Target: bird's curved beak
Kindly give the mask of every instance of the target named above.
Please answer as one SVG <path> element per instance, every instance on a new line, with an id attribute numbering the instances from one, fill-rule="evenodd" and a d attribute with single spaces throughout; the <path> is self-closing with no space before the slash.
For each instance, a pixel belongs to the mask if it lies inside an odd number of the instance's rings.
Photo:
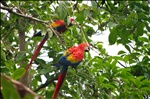
<path id="1" fill-rule="evenodd" d="M 90 51 L 90 47 L 88 45 L 85 49 L 85 52 L 89 52 Z"/>
<path id="2" fill-rule="evenodd" d="M 69 22 L 69 26 L 70 26 L 74 25 L 75 21 L 74 18 L 70 18 Z"/>
<path id="3" fill-rule="evenodd" d="M 85 50 L 85 52 L 89 52 L 89 50 Z"/>
<path id="4" fill-rule="evenodd" d="M 75 22 L 73 19 L 71 22 L 72 26 Z"/>

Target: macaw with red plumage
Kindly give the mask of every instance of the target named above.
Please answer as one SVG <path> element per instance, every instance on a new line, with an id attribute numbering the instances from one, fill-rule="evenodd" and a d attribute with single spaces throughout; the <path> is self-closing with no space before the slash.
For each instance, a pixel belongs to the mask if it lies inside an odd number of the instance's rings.
<path id="1" fill-rule="evenodd" d="M 53 98 L 51 99 L 56 99 L 57 97 L 58 91 L 59 93 L 60 88 L 62 85 L 68 69 L 68 66 L 72 66 L 72 67 L 76 68 L 83 59 L 84 57 L 84 53 L 85 51 L 89 51 L 89 47 L 90 45 L 86 43 L 82 43 L 77 46 L 74 46 L 65 51 L 62 57 L 61 56 L 58 62 L 58 63 L 52 65 L 57 66 L 62 66 L 62 69 L 60 75 L 59 75 L 55 90 L 53 96 Z"/>
<path id="2" fill-rule="evenodd" d="M 56 31 L 61 34 L 62 33 L 66 31 L 68 27 L 72 26 L 74 21 L 74 19 L 72 18 L 70 18 L 70 21 L 68 26 L 66 26 L 65 22 L 62 20 L 57 20 L 50 24 L 51 27 Z M 29 63 L 26 68 L 26 71 L 24 75 L 26 74 L 32 63 L 37 56 L 44 44 L 48 38 L 48 33 L 46 33 L 42 39 L 40 43 L 34 52 L 34 53 Z M 38 36 L 42 36 L 42 35 L 41 31 L 37 32 L 33 37 Z"/>

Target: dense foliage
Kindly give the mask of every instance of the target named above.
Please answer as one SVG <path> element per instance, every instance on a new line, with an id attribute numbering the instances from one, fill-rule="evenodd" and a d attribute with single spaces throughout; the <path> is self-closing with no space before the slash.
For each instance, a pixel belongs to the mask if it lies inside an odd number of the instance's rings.
<path id="1" fill-rule="evenodd" d="M 45 77 L 47 81 L 50 80 L 56 76 L 56 72 L 60 72 L 50 65 L 53 63 L 56 63 L 59 58 L 66 49 L 74 45 L 85 41 L 85 39 L 96 47 L 96 51 L 100 53 L 92 57 L 90 53 L 85 53 L 85 58 L 81 64 L 77 67 L 77 72 L 70 67 L 67 74 L 65 81 L 62 87 L 58 99 L 63 99 L 83 99 L 141 99 L 150 97 L 150 31 L 150 27 L 149 8 L 148 1 L 127 1 L 129 0 L 121 1 L 115 1 L 107 0 L 109 1 L 102 0 L 104 1 L 90 1 L 86 2 L 78 1 L 6 1 L 7 7 L 11 10 L 1 8 L 1 72 L 7 75 L 16 80 L 19 80 L 23 74 L 28 63 L 38 43 L 42 38 L 38 37 L 32 38 L 31 36 L 39 30 L 47 30 L 45 26 L 42 23 L 29 18 L 23 16 L 29 16 L 37 18 L 44 21 L 51 21 L 58 19 L 64 19 L 67 25 L 67 20 L 69 16 L 75 18 L 76 24 L 68 29 L 64 34 L 59 35 L 59 39 L 55 36 L 48 39 L 46 43 L 43 47 L 39 55 L 42 55 L 43 53 L 47 53 L 47 56 L 37 57 L 32 66 L 30 72 L 30 77 L 27 82 L 29 87 L 33 90 L 37 89 L 42 84 L 43 76 Z M 107 54 L 106 50 L 103 46 L 103 42 L 96 42 L 90 39 L 92 35 L 104 31 L 109 28 L 110 33 L 108 39 L 110 45 L 117 44 L 121 44 L 129 51 L 127 52 L 120 50 L 116 56 L 111 56 Z M 35 93 L 49 99 L 51 98 L 55 87 L 53 81 L 46 87 L 42 88 Z M 18 13 L 22 14 L 22 16 L 12 13 L 12 9 Z M 25 39 L 25 44 L 20 42 Z M 97 30 L 93 29 L 93 26 L 98 28 Z M 20 34 L 25 34 L 25 38 L 22 38 L 23 36 Z M 1 3 L 1 6 L 4 6 L 4 3 Z M 3 94 L 5 98 L 8 95 Z M 49 62 L 44 58 L 49 59 Z"/>

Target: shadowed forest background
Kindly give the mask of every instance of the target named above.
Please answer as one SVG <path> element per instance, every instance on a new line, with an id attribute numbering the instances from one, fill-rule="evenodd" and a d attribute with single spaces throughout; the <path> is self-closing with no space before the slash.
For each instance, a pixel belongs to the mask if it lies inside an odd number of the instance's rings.
<path id="1" fill-rule="evenodd" d="M 104 0 L 83 2 L 82 0 L 70 1 L 4 1 L 0 1 L 1 17 L 0 21 L 1 25 L 1 74 L 1 96 L 5 99 L 19 99 L 25 93 L 24 99 L 30 99 L 36 95 L 41 96 L 46 99 L 51 99 L 54 91 L 58 75 L 60 70 L 50 65 L 56 63 L 65 50 L 76 44 L 78 44 L 87 41 L 92 44 L 96 48 L 90 49 L 96 54 L 90 55 L 93 53 L 85 53 L 85 58 L 77 68 L 77 72 L 74 68 L 69 67 L 67 75 L 58 95 L 58 99 L 150 99 L 150 22 L 150 2 L 146 1 L 128 1 L 130 0 L 120 1 Z M 32 38 L 32 35 L 41 30 L 45 33 L 50 28 L 46 26 L 55 20 L 59 19 L 64 20 L 67 25 L 69 17 L 73 17 L 75 20 L 75 24 L 67 29 L 65 32 L 59 35 L 54 35 L 48 38 L 42 49 L 33 63 L 28 73 L 23 80 L 21 78 L 25 72 L 25 68 L 29 62 L 37 45 L 41 41 L 42 37 L 38 37 Z M 105 39 L 108 39 L 109 45 L 120 44 L 128 51 L 120 50 L 116 56 L 109 55 L 105 48 L 103 46 L 103 42 L 97 42 L 90 38 L 93 35 L 102 36 L 105 30 L 109 30 L 109 36 Z M 17 90 L 21 87 L 14 87 L 13 84 L 20 86 L 26 85 L 28 87 L 33 91 L 29 95 L 24 92 L 18 93 Z M 22 85 L 17 85 L 15 81 L 20 81 Z M 44 53 L 45 56 L 39 57 Z M 6 75 L 11 77 L 7 79 Z M 42 81 L 46 78 L 46 82 Z M 96 26 L 96 29 L 92 28 Z M 13 81 L 9 79 L 13 79 Z"/>

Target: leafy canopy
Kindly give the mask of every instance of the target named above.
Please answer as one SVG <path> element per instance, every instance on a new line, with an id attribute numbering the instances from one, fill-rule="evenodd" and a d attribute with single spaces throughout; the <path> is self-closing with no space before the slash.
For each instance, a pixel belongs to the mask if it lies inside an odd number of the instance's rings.
<path id="1" fill-rule="evenodd" d="M 31 72 L 32 76 L 28 82 L 30 82 L 30 88 L 33 90 L 37 89 L 41 85 L 43 81 L 43 77 L 48 81 L 57 75 L 54 72 L 55 68 L 50 65 L 52 63 L 56 63 L 64 51 L 68 48 L 74 45 L 82 42 L 86 40 L 94 44 L 100 54 L 93 56 L 89 53 L 85 53 L 85 58 L 82 63 L 78 67 L 77 72 L 70 67 L 64 83 L 62 87 L 58 98 L 61 99 L 71 98 L 78 99 L 82 98 L 85 99 L 109 99 L 113 98 L 118 99 L 135 99 L 133 98 L 139 99 L 143 98 L 148 99 L 150 91 L 150 65 L 150 32 L 149 21 L 150 23 L 148 1 L 113 1 L 109 0 L 95 1 L 87 1 L 89 2 L 78 1 L 7 1 L 8 8 L 16 9 L 17 12 L 26 16 L 30 16 L 45 21 L 51 22 L 57 19 L 63 19 L 67 23 L 68 16 L 72 17 L 73 16 L 78 24 L 71 27 L 63 34 L 59 35 L 59 37 L 62 42 L 60 42 L 56 36 L 48 39 L 46 43 L 43 47 L 41 53 L 40 51 L 41 58 L 38 56 L 34 62 Z M 46 27 L 42 23 L 29 18 L 13 14 L 10 10 L 1 10 L 1 73 L 5 73 L 12 78 L 18 80 L 22 76 L 29 61 L 38 43 L 41 39 L 41 37 L 37 37 L 33 38 L 31 36 L 39 30 L 45 30 L 46 32 Z M 103 42 L 95 42 L 94 40 L 90 39 L 92 35 L 97 34 L 101 36 L 100 32 L 105 33 L 106 28 L 107 30 L 108 28 L 110 33 L 108 37 L 109 43 L 110 45 L 117 44 L 121 44 L 129 51 L 127 52 L 120 50 L 116 56 L 111 56 L 107 54 L 106 50 L 103 46 Z M 51 98 L 55 87 L 52 82 L 46 87 L 37 91 L 37 94 L 43 96 L 48 99 Z M 25 33 L 25 44 L 20 44 L 24 46 L 24 51 L 20 51 L 19 42 L 18 37 L 20 32 Z M 8 82 L 3 79 L 3 85 L 1 85 L 7 89 L 2 90 L 3 97 L 7 98 L 9 95 L 5 93 L 11 90 L 12 85 L 7 86 Z M 14 94 L 10 94 L 13 99 L 14 95 L 18 96 L 17 91 L 13 91 Z M 21 67 L 20 66 L 20 62 L 24 62 Z M 93 27 L 97 27 L 97 30 L 93 29 Z M 83 34 L 85 37 L 84 39 Z"/>

